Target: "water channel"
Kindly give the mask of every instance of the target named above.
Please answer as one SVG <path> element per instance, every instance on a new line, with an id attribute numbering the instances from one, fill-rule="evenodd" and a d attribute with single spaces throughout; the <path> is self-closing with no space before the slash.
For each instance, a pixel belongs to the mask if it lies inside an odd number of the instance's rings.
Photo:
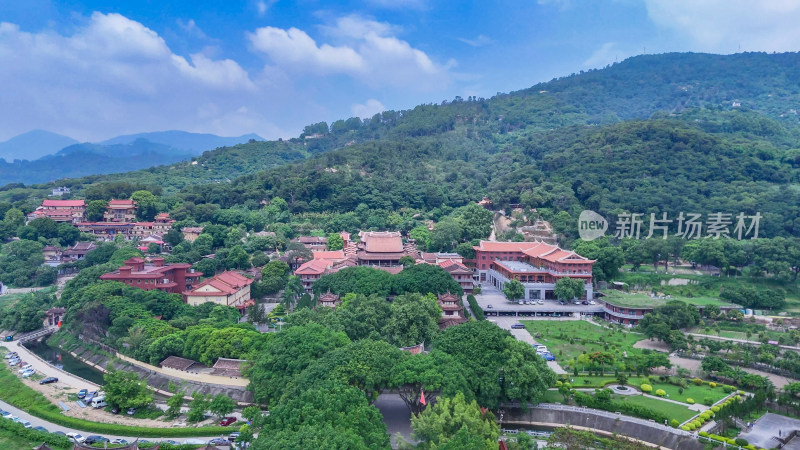
<path id="1" fill-rule="evenodd" d="M 101 372 L 89 366 L 65 351 L 58 348 L 49 346 L 45 341 L 32 341 L 24 344 L 25 347 L 47 362 L 64 371 L 100 385 L 104 384 L 103 376 Z"/>

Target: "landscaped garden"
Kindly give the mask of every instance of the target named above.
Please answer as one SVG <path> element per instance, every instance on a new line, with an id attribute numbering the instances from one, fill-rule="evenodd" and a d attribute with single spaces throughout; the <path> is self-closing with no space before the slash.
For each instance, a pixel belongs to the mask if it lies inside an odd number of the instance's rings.
<path id="1" fill-rule="evenodd" d="M 579 366 L 579 370 L 583 369 L 577 359 L 580 355 L 587 353 L 600 352 L 608 353 L 615 357 L 615 361 L 621 361 L 631 356 L 641 354 L 642 350 L 632 347 L 635 343 L 646 338 L 643 334 L 625 331 L 618 328 L 611 328 L 580 320 L 582 321 L 522 321 L 529 333 L 539 342 L 546 346 L 554 354 L 561 365 L 572 367 L 572 359 Z M 614 368 L 610 365 L 606 367 L 613 373 Z"/>
<path id="2" fill-rule="evenodd" d="M 706 296 L 691 297 L 675 296 L 670 296 L 670 298 L 655 298 L 646 293 L 631 293 L 615 290 L 600 291 L 604 294 L 603 300 L 606 300 L 618 306 L 629 307 L 656 307 L 665 305 L 670 301 L 678 300 L 692 305 L 701 306 L 715 305 L 719 306 L 728 305 L 730 304 L 717 298 Z"/>
<path id="3" fill-rule="evenodd" d="M 614 400 L 621 401 L 626 403 L 640 405 L 660 412 L 681 423 L 693 417 L 697 412 L 693 411 L 682 405 L 642 395 L 625 396 L 619 395 L 613 395 Z"/>

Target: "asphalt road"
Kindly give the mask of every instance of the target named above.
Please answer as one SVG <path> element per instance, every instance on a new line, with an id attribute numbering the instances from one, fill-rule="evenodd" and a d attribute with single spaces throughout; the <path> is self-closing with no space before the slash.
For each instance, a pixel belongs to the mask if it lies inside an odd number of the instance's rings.
<path id="1" fill-rule="evenodd" d="M 500 327 L 509 331 L 518 340 L 533 345 L 538 344 L 530 333 L 525 329 L 512 329 L 511 326 L 516 323 L 520 323 L 520 320 L 529 320 L 529 318 L 521 317 L 498 316 L 489 318 L 489 320 L 493 322 Z M 567 372 L 555 361 L 547 361 L 547 365 L 557 374 L 566 374 Z"/>
<path id="2" fill-rule="evenodd" d="M 112 440 L 122 438 L 132 442 L 138 438 L 135 436 L 122 436 L 102 434 L 94 432 L 89 432 L 65 427 L 60 425 L 54 424 L 34 416 L 0 400 L 0 408 L 13 414 L 13 415 L 30 422 L 32 427 L 41 426 L 51 432 L 60 431 L 66 433 L 73 432 L 81 434 L 85 437 L 91 435 L 101 435 Z M 143 438 L 152 441 L 169 439 L 183 443 L 187 440 L 194 439 L 199 439 L 206 442 L 219 436 L 212 436 L 208 437 L 172 438 L 165 438 L 161 439 L 153 438 Z M 237 430 L 231 427 L 231 431 L 237 431 Z M 0 418 L 0 420 L 10 420 L 4 419 Z"/>

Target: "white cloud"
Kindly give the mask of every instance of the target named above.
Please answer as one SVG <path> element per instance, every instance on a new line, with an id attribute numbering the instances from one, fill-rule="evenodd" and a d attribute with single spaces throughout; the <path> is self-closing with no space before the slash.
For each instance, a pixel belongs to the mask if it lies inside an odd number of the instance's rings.
<path id="1" fill-rule="evenodd" d="M 271 27 L 263 27 L 248 35 L 253 46 L 257 50 L 267 54 L 276 64 L 303 71 L 310 69 L 323 74 L 328 73 L 355 73 L 366 70 L 366 64 L 362 57 L 352 49 L 348 47 L 336 47 L 326 44 L 320 46 L 305 32 L 296 28 L 291 28 L 287 30 Z"/>
<path id="2" fill-rule="evenodd" d="M 462 38 L 458 38 L 458 40 L 470 46 L 475 47 L 479 47 L 491 44 L 494 42 L 492 39 L 480 33 L 476 38 L 472 39 Z"/>
<path id="3" fill-rule="evenodd" d="M 169 129 L 183 129 L 189 131 L 215 131 L 227 135 L 267 131 L 275 127 L 257 113 L 258 106 L 276 92 L 291 92 L 291 85 L 270 86 L 265 83 L 256 84 L 238 63 L 229 59 L 217 59 L 198 53 L 187 58 L 173 53 L 157 33 L 141 24 L 118 14 L 94 13 L 83 26 L 70 36 L 48 31 L 29 33 L 10 23 L 0 23 L 0 82 L 6 107 L 4 119 L 0 124 L 0 135 L 12 135 L 34 128 L 42 128 L 66 134 L 82 140 L 96 140 L 123 133 Z M 199 102 L 214 106 L 217 117 L 199 117 Z M 246 116 L 252 120 L 219 122 L 219 118 L 232 115 L 240 119 Z"/>
<path id="4" fill-rule="evenodd" d="M 363 104 L 355 104 L 351 107 L 351 111 L 353 116 L 363 118 L 370 118 L 376 114 L 386 110 L 386 107 L 379 101 L 375 99 L 369 99 Z"/>
<path id="5" fill-rule="evenodd" d="M 201 39 L 207 39 L 207 37 L 203 30 L 199 28 L 193 19 L 189 19 L 187 22 L 181 19 L 177 19 L 176 22 L 178 26 L 188 34 Z"/>
<path id="6" fill-rule="evenodd" d="M 400 29 L 391 25 L 351 15 L 336 20 L 334 25 L 321 27 L 325 35 L 335 40 L 337 45 L 325 43 L 320 45 L 304 31 L 294 28 L 286 30 L 272 27 L 264 27 L 248 34 L 253 48 L 267 55 L 278 67 L 300 74 L 312 72 L 318 75 L 335 74 L 347 74 L 372 87 L 390 86 L 401 87 L 410 87 L 417 90 L 432 90 L 448 84 L 450 80 L 449 69 L 456 64 L 452 60 L 443 65 L 436 64 L 426 53 L 394 35 Z"/>
<path id="7" fill-rule="evenodd" d="M 800 51 L 800 3 L 795 0 L 775 0 L 754 2 L 749 0 L 671 0 L 667 1 L 655 0 L 645 0 L 649 16 L 654 23 L 663 28 L 670 29 L 690 39 L 693 50 L 726 53 L 741 51 Z"/>
<path id="8" fill-rule="evenodd" d="M 268 11 L 271 7 L 273 5 L 278 1 L 276 0 L 260 0 L 256 2 L 256 9 L 259 17 L 265 16 Z"/>
<path id="9" fill-rule="evenodd" d="M 613 42 L 606 42 L 599 48 L 586 60 L 582 63 L 582 67 L 587 68 L 601 68 L 618 61 L 621 61 L 631 55 L 630 54 L 622 50 Z"/>

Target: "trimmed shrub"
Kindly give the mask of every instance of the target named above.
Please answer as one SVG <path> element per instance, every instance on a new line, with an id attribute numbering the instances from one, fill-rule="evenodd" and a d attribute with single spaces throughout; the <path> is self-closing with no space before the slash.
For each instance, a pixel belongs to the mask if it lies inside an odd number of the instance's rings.
<path id="1" fill-rule="evenodd" d="M 712 406 L 711 409 L 712 412 L 716 413 L 720 411 L 722 409 L 718 406 Z"/>
<path id="2" fill-rule="evenodd" d="M 723 389 L 725 393 L 731 393 L 735 391 L 737 389 L 733 386 L 729 385 L 723 385 Z"/>
<path id="3" fill-rule="evenodd" d="M 467 300 L 475 318 L 478 320 L 485 320 L 485 314 L 482 308 L 478 304 L 474 295 L 471 294 L 467 296 Z"/>
<path id="4" fill-rule="evenodd" d="M 703 431 L 699 432 L 699 435 L 704 437 L 708 437 L 709 436 L 707 432 Z"/>
<path id="5" fill-rule="evenodd" d="M 695 400 L 691 398 L 687 398 L 686 401 L 687 403 L 691 404 L 695 404 Z"/>
<path id="6" fill-rule="evenodd" d="M 693 424 L 694 428 L 699 428 L 702 426 L 703 422 L 698 419 L 696 419 L 692 421 L 692 426 Z"/>
<path id="7" fill-rule="evenodd" d="M 652 391 L 653 389 L 652 385 L 645 383 L 644 383 L 640 385 L 640 388 L 643 392 L 648 393 Z"/>
<path id="8" fill-rule="evenodd" d="M 672 428 L 676 428 L 678 427 L 680 423 L 676 419 L 672 419 L 670 422 L 670 426 L 674 427 Z"/>
<path id="9" fill-rule="evenodd" d="M 563 382 L 559 380 L 557 380 L 555 384 L 556 387 L 559 387 L 563 385 Z"/>
<path id="10" fill-rule="evenodd" d="M 699 386 L 703 384 L 703 380 L 699 378 L 695 378 L 691 380 L 695 385 Z"/>
<path id="11" fill-rule="evenodd" d="M 662 397 L 666 396 L 666 392 L 663 389 L 659 389 L 655 391 L 655 395 Z"/>
<path id="12" fill-rule="evenodd" d="M 714 402 L 713 398 L 709 397 L 705 397 L 703 401 L 704 405 L 708 406 L 712 406 Z"/>
<path id="13" fill-rule="evenodd" d="M 710 382 L 708 383 L 709 387 L 714 388 L 718 387 L 717 386 L 717 383 L 713 382 Z"/>
<path id="14" fill-rule="evenodd" d="M 741 390 L 739 390 L 738 393 L 740 395 L 745 395 L 745 391 Z"/>
<path id="15" fill-rule="evenodd" d="M 688 425 L 683 425 L 685 426 L 681 426 L 681 429 L 684 431 L 691 431 L 691 430 Z"/>
<path id="16" fill-rule="evenodd" d="M 749 445 L 749 442 L 745 439 L 740 437 L 735 439 L 735 444 L 741 447 L 745 447 Z"/>

